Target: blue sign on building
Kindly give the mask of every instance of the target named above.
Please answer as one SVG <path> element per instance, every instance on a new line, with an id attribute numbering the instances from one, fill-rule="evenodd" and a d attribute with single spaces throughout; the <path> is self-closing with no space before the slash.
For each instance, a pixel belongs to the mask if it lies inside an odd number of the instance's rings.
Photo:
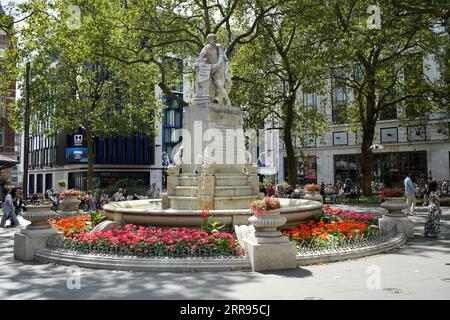
<path id="1" fill-rule="evenodd" d="M 79 148 L 66 148 L 66 160 L 67 162 L 76 163 L 87 163 L 88 161 L 88 148 L 85 148 L 81 147 Z"/>

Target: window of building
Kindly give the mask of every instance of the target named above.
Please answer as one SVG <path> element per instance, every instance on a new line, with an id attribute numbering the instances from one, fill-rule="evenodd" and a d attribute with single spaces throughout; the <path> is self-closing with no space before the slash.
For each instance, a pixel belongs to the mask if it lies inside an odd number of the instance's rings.
<path id="1" fill-rule="evenodd" d="M 298 184 L 303 185 L 309 183 L 317 183 L 317 160 L 315 156 L 308 156 L 303 159 L 296 157 L 297 181 Z M 285 156 L 284 161 L 284 175 L 287 180 L 288 174 L 287 163 L 287 159 Z"/>
<path id="2" fill-rule="evenodd" d="M 337 132 L 333 132 L 333 145 L 335 146 L 344 145 L 348 145 L 348 132 L 346 131 L 341 131 Z"/>
<path id="3" fill-rule="evenodd" d="M 4 146 L 4 130 L 2 129 L 0 129 L 0 146 Z"/>
<path id="4" fill-rule="evenodd" d="M 423 74 L 423 54 L 413 53 L 409 55 L 408 62 L 404 69 L 404 77 L 405 85 L 410 88 L 417 88 L 421 86 L 424 81 Z M 418 117 L 423 116 L 423 112 L 419 109 L 425 105 L 425 101 L 419 97 L 406 100 L 405 105 L 405 112 L 407 118 L 414 118 Z"/>
<path id="5" fill-rule="evenodd" d="M 408 141 L 425 141 L 426 139 L 426 126 L 410 126 L 408 127 L 407 128 L 407 135 Z"/>
<path id="6" fill-rule="evenodd" d="M 386 107 L 381 110 L 379 114 L 379 120 L 392 120 L 397 119 L 397 106 L 393 105 L 392 106 Z"/>
<path id="7" fill-rule="evenodd" d="M 303 96 L 304 105 L 307 107 L 317 108 L 318 101 L 317 96 L 318 95 L 314 92 L 312 93 L 304 93 Z"/>
<path id="8" fill-rule="evenodd" d="M 398 141 L 398 128 L 396 127 L 393 127 L 389 128 L 380 128 L 380 131 L 381 143 L 397 143 Z"/>
<path id="9" fill-rule="evenodd" d="M 347 94 L 345 89 L 341 87 L 337 86 L 333 88 L 332 93 L 332 120 L 334 124 L 345 124 L 347 119 L 346 120 L 347 100 Z"/>
<path id="10" fill-rule="evenodd" d="M 372 173 L 373 181 L 377 183 L 382 183 L 385 187 L 394 188 L 399 188 L 403 186 L 403 181 L 409 171 L 413 172 L 414 181 L 420 185 L 426 182 L 427 176 L 427 155 L 426 151 L 416 151 L 412 152 L 382 153 L 374 154 Z M 353 181 L 355 185 L 359 185 L 359 179 L 361 170 L 360 165 L 360 155 L 354 154 L 348 155 L 334 155 L 334 166 L 335 182 L 343 183 L 349 176 Z"/>

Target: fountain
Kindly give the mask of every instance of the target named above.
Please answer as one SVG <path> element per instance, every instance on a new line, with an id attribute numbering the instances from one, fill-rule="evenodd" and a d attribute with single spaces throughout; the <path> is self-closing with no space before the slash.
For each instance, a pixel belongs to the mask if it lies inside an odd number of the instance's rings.
<path id="1" fill-rule="evenodd" d="M 103 208 L 109 218 L 123 224 L 129 223 L 141 225 L 198 227 L 202 224 L 201 209 L 208 209 L 215 219 L 219 220 L 228 226 L 248 224 L 248 218 L 253 215 L 248 208 L 250 202 L 265 195 L 259 193 L 258 167 L 250 164 L 249 157 L 246 150 L 243 128 L 243 115 L 241 109 L 230 105 L 225 86 L 227 74 L 227 69 L 222 75 L 218 70 L 223 67 L 219 62 L 215 62 L 202 51 L 201 57 L 196 65 L 196 94 L 193 104 L 185 109 L 183 125 L 183 141 L 174 157 L 175 165 L 168 165 L 167 192 L 162 194 L 162 199 L 129 201 L 106 204 Z M 279 199 L 282 205 L 281 214 L 287 219 L 286 226 L 297 225 L 319 215 L 322 206 L 320 202 L 302 199 Z"/>

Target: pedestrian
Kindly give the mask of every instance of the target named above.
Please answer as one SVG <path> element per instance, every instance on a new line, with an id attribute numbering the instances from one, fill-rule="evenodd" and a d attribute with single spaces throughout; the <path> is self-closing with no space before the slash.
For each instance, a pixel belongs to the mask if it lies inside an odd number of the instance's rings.
<path id="1" fill-rule="evenodd" d="M 21 210 L 23 206 L 23 202 L 22 195 L 21 191 L 18 189 L 12 194 L 16 194 L 15 195 L 13 198 L 13 205 L 14 203 L 16 217 L 17 217 L 21 214 Z"/>
<path id="2" fill-rule="evenodd" d="M 9 188 L 5 189 L 5 194 L 4 201 L 2 205 L 3 215 L 0 222 L 0 227 L 4 228 L 7 220 L 11 217 L 12 221 L 11 226 L 20 227 L 20 223 L 16 216 L 15 211 L 15 209 L 13 201 L 13 195 L 11 194 L 11 190 L 12 189 Z"/>
<path id="3" fill-rule="evenodd" d="M 442 214 L 442 210 L 441 210 L 437 193 L 433 192 L 434 193 L 431 193 L 429 197 L 430 203 L 428 207 L 428 214 L 426 222 L 424 228 L 424 236 L 427 237 L 429 233 L 435 234 L 437 239 L 438 239 L 440 231 L 440 218 Z"/>
<path id="4" fill-rule="evenodd" d="M 92 191 L 88 191 L 88 194 L 86 195 L 84 200 L 86 205 L 87 205 L 88 210 L 90 211 L 95 209 L 95 198 Z"/>
<path id="5" fill-rule="evenodd" d="M 407 199 L 407 203 L 406 214 L 410 216 L 416 215 L 415 214 L 415 208 L 416 202 L 415 191 L 415 187 L 413 183 L 411 178 L 412 172 L 408 172 L 407 176 L 404 181 L 405 193 L 405 195 Z"/>
<path id="6" fill-rule="evenodd" d="M 125 202 L 128 198 L 128 194 L 127 189 L 124 189 L 123 192 L 123 199 Z"/>
<path id="7" fill-rule="evenodd" d="M 122 193 L 123 191 L 120 187 L 117 192 L 113 195 L 113 200 L 116 201 L 123 201 L 123 193 Z"/>
<path id="8" fill-rule="evenodd" d="M 320 195 L 322 196 L 323 202 L 324 203 L 326 203 L 326 199 L 325 186 L 324 182 L 322 181 L 320 189 Z"/>
<path id="9" fill-rule="evenodd" d="M 109 195 L 104 191 L 106 190 L 102 190 L 102 191 L 100 198 L 100 202 L 102 207 L 103 205 L 108 203 L 109 201 Z"/>
<path id="10" fill-rule="evenodd" d="M 38 201 L 39 203 L 39 198 L 37 194 L 35 193 L 33 193 L 31 198 L 31 202 L 33 205 L 37 203 Z"/>

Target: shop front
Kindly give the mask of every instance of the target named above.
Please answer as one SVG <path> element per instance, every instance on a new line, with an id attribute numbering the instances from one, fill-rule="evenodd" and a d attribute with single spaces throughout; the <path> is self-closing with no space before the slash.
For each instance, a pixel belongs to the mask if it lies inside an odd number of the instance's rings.
<path id="1" fill-rule="evenodd" d="M 375 183 L 381 184 L 385 187 L 396 188 L 403 186 L 403 181 L 409 171 L 413 171 L 413 181 L 420 185 L 424 184 L 427 180 L 427 151 L 414 151 L 412 152 L 403 152 L 381 153 L 374 154 L 372 176 Z M 349 176 L 355 184 L 359 183 L 361 172 L 361 162 L 359 154 L 348 154 L 344 155 L 334 155 L 334 172 L 335 182 L 342 182 Z"/>

